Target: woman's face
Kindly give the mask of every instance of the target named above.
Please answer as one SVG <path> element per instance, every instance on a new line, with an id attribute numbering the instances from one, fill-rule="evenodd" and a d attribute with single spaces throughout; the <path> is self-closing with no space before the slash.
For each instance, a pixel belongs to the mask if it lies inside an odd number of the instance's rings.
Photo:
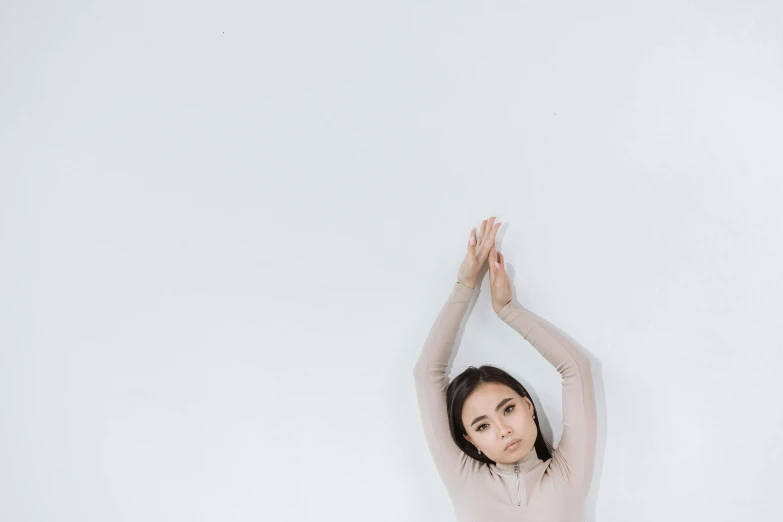
<path id="1" fill-rule="evenodd" d="M 535 410 L 530 399 L 522 397 L 510 388 L 500 383 L 484 383 L 468 396 L 462 409 L 462 421 L 467 433 L 464 437 L 489 458 L 495 462 L 509 464 L 516 462 L 533 449 L 538 431 L 532 416 Z M 519 441 L 516 445 L 506 449 L 508 442 Z"/>

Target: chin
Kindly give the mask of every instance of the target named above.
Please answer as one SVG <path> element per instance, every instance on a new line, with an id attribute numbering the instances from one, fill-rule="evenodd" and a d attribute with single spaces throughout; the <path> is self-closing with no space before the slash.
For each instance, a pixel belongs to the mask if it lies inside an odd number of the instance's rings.
<path id="1" fill-rule="evenodd" d="M 529 452 L 534 450 L 534 447 L 525 448 L 520 445 L 515 450 L 504 451 L 505 454 L 510 456 L 513 455 L 514 457 L 513 461 L 517 460 L 523 456 L 527 455 Z"/>

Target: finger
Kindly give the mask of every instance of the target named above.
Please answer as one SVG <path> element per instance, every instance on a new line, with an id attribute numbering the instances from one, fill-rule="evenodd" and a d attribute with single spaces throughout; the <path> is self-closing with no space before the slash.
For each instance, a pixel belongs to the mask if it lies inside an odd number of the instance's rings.
<path id="1" fill-rule="evenodd" d="M 497 258 L 492 261 L 492 263 L 495 267 L 495 271 L 502 273 L 503 271 L 503 256 L 504 255 L 499 252 L 498 251 Z"/>
<path id="2" fill-rule="evenodd" d="M 468 251 L 475 256 L 476 247 L 477 243 L 476 235 L 476 231 L 475 227 L 471 230 L 471 234 L 468 243 Z"/>
<path id="3" fill-rule="evenodd" d="M 498 231 L 499 231 L 500 226 L 502 225 L 502 221 L 498 221 L 500 222 L 495 223 L 493 228 L 491 240 L 494 241 Z"/>
<path id="4" fill-rule="evenodd" d="M 492 239 L 492 233 L 494 226 L 494 222 L 497 216 L 493 216 L 487 220 L 487 222 L 484 239 L 483 241 L 485 245 L 490 239 Z"/>
<path id="5" fill-rule="evenodd" d="M 491 218 L 488 222 L 486 229 L 485 237 L 480 244 L 481 251 L 485 257 L 488 253 L 490 248 L 494 243 L 495 232 L 498 227 L 492 224 L 492 220 L 495 218 Z"/>
<path id="6" fill-rule="evenodd" d="M 488 254 L 488 258 L 490 269 L 490 276 L 493 277 L 497 269 L 495 263 L 496 259 L 497 259 L 496 255 L 497 255 L 496 249 L 494 243 L 493 243 L 490 249 Z"/>
<path id="7" fill-rule="evenodd" d="M 504 256 L 500 253 L 498 253 L 498 259 L 499 267 L 498 267 L 501 272 L 505 272 L 505 260 Z"/>
<path id="8" fill-rule="evenodd" d="M 497 232 L 501 226 L 502 222 L 498 222 L 492 226 L 489 230 L 489 234 L 486 242 L 482 244 L 482 248 L 486 248 L 488 250 L 490 245 L 494 245 Z"/>
<path id="9" fill-rule="evenodd" d="M 487 221 L 485 218 L 482 223 L 480 233 L 478 239 L 478 244 L 482 244 L 485 238 L 486 234 L 486 231 Z"/>

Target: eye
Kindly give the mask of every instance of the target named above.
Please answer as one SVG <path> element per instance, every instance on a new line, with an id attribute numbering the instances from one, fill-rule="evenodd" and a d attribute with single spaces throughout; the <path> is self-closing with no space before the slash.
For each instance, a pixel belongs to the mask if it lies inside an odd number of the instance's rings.
<path id="1" fill-rule="evenodd" d="M 515 405 L 509 405 L 504 411 L 505 414 L 508 414 L 509 411 L 514 409 Z M 476 430 L 477 431 L 483 431 L 484 426 L 488 426 L 486 423 L 485 424 L 481 424 Z"/>

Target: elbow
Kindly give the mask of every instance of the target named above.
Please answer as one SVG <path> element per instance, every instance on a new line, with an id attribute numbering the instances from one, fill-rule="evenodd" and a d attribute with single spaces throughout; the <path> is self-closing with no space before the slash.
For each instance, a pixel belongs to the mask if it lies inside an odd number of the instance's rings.
<path id="1" fill-rule="evenodd" d="M 420 378 L 423 373 L 423 366 L 421 361 L 418 361 L 414 366 L 412 372 L 413 377 L 417 380 Z"/>
<path id="2" fill-rule="evenodd" d="M 557 369 L 563 378 L 575 378 L 581 375 L 590 374 L 590 376 L 592 371 L 591 366 L 591 359 L 585 354 L 580 351 L 571 354 L 572 358 Z"/>
<path id="3" fill-rule="evenodd" d="M 428 371 L 427 362 L 423 359 L 419 359 L 413 368 L 412 373 L 413 377 L 416 382 L 423 382 L 426 378 Z"/>
<path id="4" fill-rule="evenodd" d="M 589 371 L 591 366 L 591 361 L 590 357 L 583 352 L 579 350 L 574 356 L 574 362 L 581 370 L 585 370 Z"/>
<path id="5" fill-rule="evenodd" d="M 575 365 L 579 368 L 583 370 L 590 370 L 591 364 L 591 358 L 585 351 L 578 347 L 574 347 L 571 351 L 571 356 Z"/>

